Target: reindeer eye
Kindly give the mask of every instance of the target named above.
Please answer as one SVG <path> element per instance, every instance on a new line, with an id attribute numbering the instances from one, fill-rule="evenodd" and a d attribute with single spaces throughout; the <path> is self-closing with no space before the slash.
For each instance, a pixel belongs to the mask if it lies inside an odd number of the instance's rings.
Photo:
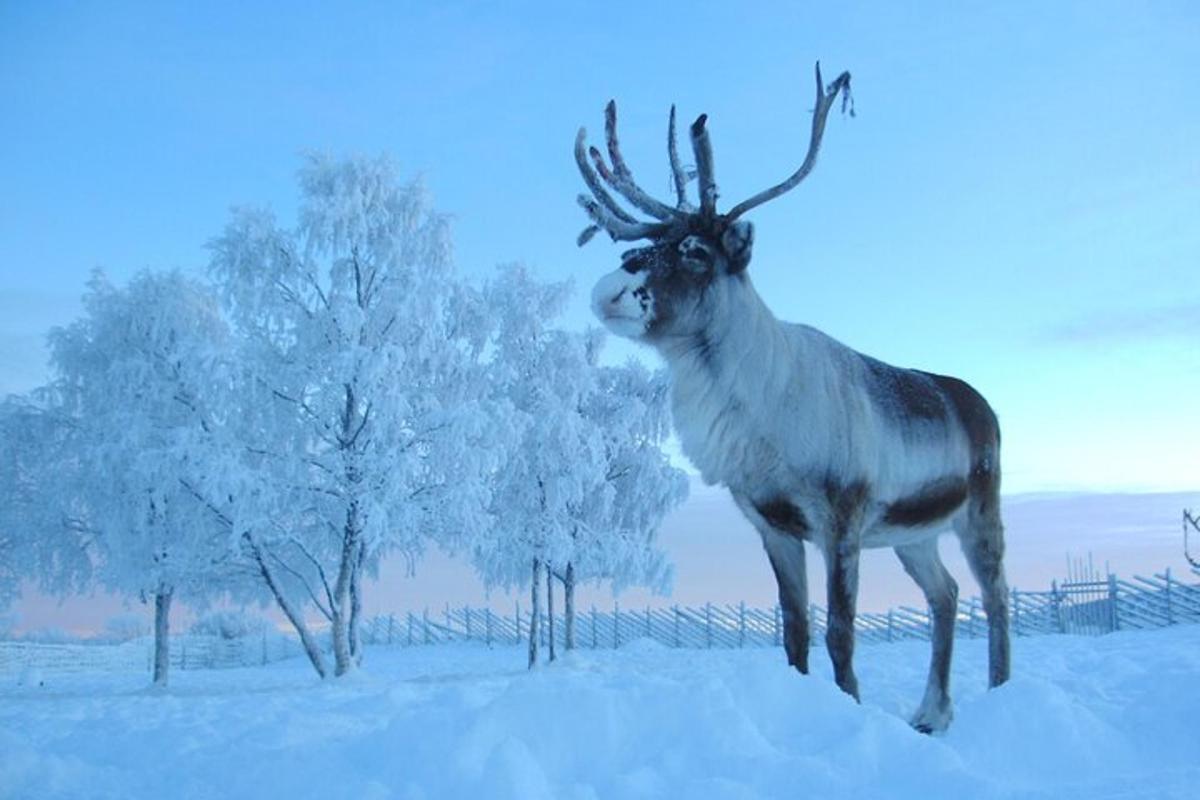
<path id="1" fill-rule="evenodd" d="M 621 259 L 621 269 L 631 274 L 636 274 L 646 267 L 646 256 L 648 248 L 635 248 L 623 252 L 620 257 Z"/>

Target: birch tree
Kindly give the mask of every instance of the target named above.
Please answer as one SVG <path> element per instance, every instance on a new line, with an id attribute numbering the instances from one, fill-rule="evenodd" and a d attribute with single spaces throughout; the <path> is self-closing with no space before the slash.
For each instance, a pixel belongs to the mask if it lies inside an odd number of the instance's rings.
<path id="1" fill-rule="evenodd" d="M 0 610 L 18 597 L 23 581 L 39 587 L 43 591 L 56 596 L 83 589 L 92 578 L 91 540 L 77 501 L 63 490 L 73 469 L 67 446 L 74 428 L 70 421 L 54 411 L 55 402 L 50 388 L 43 387 L 27 395 L 11 395 L 0 402 Z"/>
<path id="2" fill-rule="evenodd" d="M 575 646 L 575 589 L 580 582 L 609 582 L 615 593 L 635 585 L 666 592 L 672 572 L 657 541 L 658 531 L 667 514 L 685 500 L 689 491 L 685 472 L 672 465 L 662 446 L 670 431 L 668 387 L 664 372 L 652 373 L 633 359 L 621 367 L 598 367 L 580 409 L 586 422 L 597 429 L 603 442 L 599 458 L 584 471 L 587 487 L 580 505 L 572 510 L 577 522 L 572 528 L 571 559 L 554 575 L 563 584 L 565 643 L 569 650 Z"/>
<path id="3" fill-rule="evenodd" d="M 236 209 L 223 233 L 211 243 L 211 268 L 242 341 L 236 425 L 245 444 L 242 464 L 224 475 L 229 485 L 207 486 L 205 496 L 230 500 L 213 504 L 242 539 L 279 604 L 304 639 L 312 639 L 303 615 L 310 608 L 329 621 L 336 676 L 351 671 L 363 655 L 358 631 L 365 578 L 387 552 L 416 562 L 428 540 L 439 541 L 485 525 L 489 488 L 483 477 L 496 468 L 498 428 L 484 399 L 482 357 L 490 326 L 482 299 L 453 277 L 447 219 L 431 210 L 421 184 L 400 182 L 388 159 L 334 159 L 312 155 L 299 172 L 301 198 L 297 224 L 285 229 L 266 210 Z M 315 668 L 323 676 L 329 671 L 319 651 L 308 652 Z"/>
<path id="4" fill-rule="evenodd" d="M 58 501 L 75 505 L 79 528 L 87 531 L 94 548 L 98 580 L 112 591 L 154 602 L 154 685 L 165 686 L 169 675 L 169 617 L 173 600 L 181 595 L 199 599 L 227 588 L 236 570 L 226 534 L 197 506 L 185 488 L 189 481 L 199 481 L 208 467 L 198 456 L 217 413 L 209 406 L 228 346 L 228 334 L 211 294 L 177 272 L 141 274 L 120 290 L 98 272 L 88 285 L 82 318 L 68 327 L 51 331 L 50 340 L 57 414 L 70 422 L 66 448 L 69 458 L 59 460 Z"/>
<path id="5" fill-rule="evenodd" d="M 566 284 L 541 284 L 520 266 L 508 266 L 489 285 L 486 297 L 498 316 L 493 353 L 493 388 L 509 402 L 515 435 L 505 466 L 496 476 L 492 526 L 474 542 L 473 562 L 487 586 L 530 587 L 532 601 L 529 664 L 537 662 L 542 575 L 546 576 L 551 614 L 553 582 L 563 583 L 566 634 L 569 647 L 574 640 L 574 592 L 578 581 L 610 580 L 617 589 L 631 584 L 663 586 L 670 572 L 654 540 L 663 516 L 687 495 L 683 472 L 672 467 L 660 447 L 668 430 L 665 380 L 634 363 L 618 368 L 598 366 L 603 339 L 598 332 L 572 333 L 551 327 L 570 290 Z"/>
<path id="6" fill-rule="evenodd" d="M 568 284 L 547 284 L 536 281 L 522 265 L 508 265 L 485 289 L 487 301 L 497 318 L 491 353 L 491 389 L 498 402 L 505 402 L 512 434 L 502 467 L 494 476 L 490 522 L 471 543 L 471 558 L 486 586 L 510 588 L 529 586 L 532 610 L 529 634 L 529 666 L 538 661 L 541 579 L 553 565 L 567 563 L 570 547 L 570 505 L 582 501 L 575 463 L 592 459 L 601 441 L 586 425 L 578 410 L 592 375 L 588 337 L 550 328 L 570 293 Z"/>

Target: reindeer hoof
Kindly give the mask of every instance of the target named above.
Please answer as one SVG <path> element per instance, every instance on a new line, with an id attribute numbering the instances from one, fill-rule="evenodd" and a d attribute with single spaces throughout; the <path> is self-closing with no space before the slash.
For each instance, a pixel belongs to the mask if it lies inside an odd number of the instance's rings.
<path id="1" fill-rule="evenodd" d="M 910 726 L 919 733 L 930 734 L 943 732 L 948 728 L 953 717 L 952 707 L 948 701 L 936 706 L 922 706 L 910 721 Z"/>

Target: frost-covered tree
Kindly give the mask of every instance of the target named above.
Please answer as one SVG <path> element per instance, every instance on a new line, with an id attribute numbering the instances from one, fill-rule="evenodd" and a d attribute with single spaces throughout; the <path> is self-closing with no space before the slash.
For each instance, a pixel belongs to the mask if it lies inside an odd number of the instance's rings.
<path id="1" fill-rule="evenodd" d="M 603 445 L 598 431 L 587 425 L 579 410 L 594 375 L 591 363 L 592 339 L 547 327 L 560 312 L 570 289 L 567 284 L 540 284 L 520 265 L 505 266 L 485 290 L 488 303 L 498 316 L 491 359 L 493 392 L 509 404 L 509 422 L 514 432 L 503 467 L 494 475 L 491 524 L 479 532 L 472 545 L 472 560 L 486 585 L 508 588 L 530 586 L 532 611 L 529 635 L 529 665 L 536 663 L 539 632 L 541 578 L 547 567 L 568 562 L 571 552 L 572 507 L 583 502 L 579 465 L 596 459 Z"/>
<path id="2" fill-rule="evenodd" d="M 33 583 L 49 594 L 61 595 L 82 588 L 91 578 L 90 533 L 77 500 L 64 490 L 75 467 L 69 450 L 75 427 L 73 421 L 57 411 L 52 389 L 44 387 L 28 396 L 10 396 L 0 402 L 0 610 L 17 598 L 22 581 Z"/>
<path id="3" fill-rule="evenodd" d="M 494 468 L 496 427 L 487 414 L 481 359 L 489 331 L 483 301 L 453 278 L 447 219 L 431 210 L 421 184 L 400 182 L 388 159 L 333 159 L 313 155 L 299 171 L 301 199 L 297 225 L 283 228 L 266 210 L 236 209 L 224 232 L 212 242 L 211 274 L 219 284 L 242 344 L 236 413 L 230 421 L 244 447 L 239 461 L 201 491 L 244 541 L 265 582 L 301 637 L 315 669 L 323 676 L 329 671 L 305 621 L 305 609 L 316 609 L 331 625 L 335 674 L 344 674 L 362 658 L 358 632 L 364 577 L 387 552 L 415 559 L 429 539 L 439 540 L 484 526 L 489 490 L 483 476 Z"/>
<path id="4" fill-rule="evenodd" d="M 680 472 L 670 467 L 659 446 L 666 433 L 665 388 L 639 367 L 603 368 L 596 364 L 602 343 L 599 333 L 571 333 L 549 327 L 569 293 L 566 284 L 540 284 L 521 266 L 508 266 L 486 289 L 487 298 L 498 317 L 493 352 L 493 389 L 511 405 L 511 424 L 516 433 L 505 464 L 495 477 L 492 525 L 473 542 L 472 561 L 488 586 L 530 587 L 532 604 L 529 661 L 536 664 L 541 575 L 560 578 L 565 586 L 568 638 L 573 638 L 575 585 L 578 581 L 611 579 L 622 585 L 661 583 L 666 569 L 653 541 L 663 514 L 687 491 Z"/>
<path id="5" fill-rule="evenodd" d="M 71 423 L 57 484 L 58 502 L 71 504 L 91 539 L 99 582 L 114 591 L 155 603 L 154 684 L 163 687 L 168 679 L 169 614 L 173 600 L 181 595 L 199 599 L 228 588 L 237 568 L 225 533 L 185 488 L 213 468 L 200 457 L 221 412 L 210 405 L 219 392 L 229 338 L 212 293 L 177 272 L 140 274 L 121 290 L 97 273 L 89 283 L 82 317 L 70 326 L 52 331 L 50 338 L 55 413 Z"/>
<path id="6" fill-rule="evenodd" d="M 672 465 L 662 447 L 670 428 L 666 374 L 650 372 L 639 363 L 632 360 L 621 367 L 599 367 L 581 408 L 584 418 L 601 432 L 603 447 L 600 459 L 588 470 L 589 485 L 576 512 L 578 524 L 574 526 L 571 558 L 556 575 L 564 587 L 565 642 L 568 649 L 574 647 L 575 614 L 574 591 L 579 582 L 611 581 L 614 591 L 634 585 L 665 591 L 670 581 L 670 569 L 656 540 L 663 518 L 687 498 L 688 485 L 685 473 Z"/>

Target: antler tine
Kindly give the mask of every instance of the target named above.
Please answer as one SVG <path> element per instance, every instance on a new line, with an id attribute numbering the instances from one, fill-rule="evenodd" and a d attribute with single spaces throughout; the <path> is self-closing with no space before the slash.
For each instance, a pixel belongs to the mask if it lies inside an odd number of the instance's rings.
<path id="1" fill-rule="evenodd" d="M 702 113 L 692 125 L 690 130 L 693 149 L 695 156 L 699 185 L 700 203 L 700 215 L 706 218 L 712 218 L 715 214 L 717 191 L 714 176 L 712 150 L 706 126 L 707 115 Z"/>
<path id="2" fill-rule="evenodd" d="M 605 230 L 614 241 L 633 241 L 655 237 L 669 227 L 670 223 L 631 222 L 618 218 L 608 209 L 593 199 L 581 194 L 577 197 L 577 201 L 584 209 L 597 226 Z M 589 229 L 581 233 L 577 243 L 581 246 L 591 239 L 595 232 Z"/>
<path id="3" fill-rule="evenodd" d="M 686 193 L 687 175 L 679 159 L 676 132 L 676 106 L 672 104 L 669 117 L 668 146 L 668 151 L 674 186 L 677 197 L 677 209 L 686 212 L 692 209 Z"/>
<path id="4" fill-rule="evenodd" d="M 636 184 L 631 173 L 620 152 L 616 129 L 616 102 L 611 100 L 606 106 L 605 119 L 606 143 L 613 171 L 607 176 L 603 170 L 601 173 L 619 193 L 640 210 L 660 220 L 673 220 L 677 215 L 674 209 L 650 196 Z"/>
<path id="5" fill-rule="evenodd" d="M 583 229 L 577 238 L 577 246 L 582 247 L 588 243 L 601 229 L 598 225 L 592 224 Z"/>
<path id="6" fill-rule="evenodd" d="M 728 220 L 733 220 L 748 211 L 788 191 L 804 180 L 814 167 L 819 150 L 828 114 L 838 94 L 844 90 L 843 101 L 843 112 L 847 103 L 851 103 L 850 114 L 854 115 L 850 91 L 850 83 L 851 77 L 848 71 L 841 73 L 827 88 L 823 83 L 819 61 L 815 69 L 817 93 L 817 101 L 813 113 L 812 130 L 807 154 L 799 169 L 783 182 L 757 194 L 737 205 L 724 216 Z"/>
<path id="7" fill-rule="evenodd" d="M 578 132 L 575 143 L 574 153 L 577 166 L 589 189 L 605 208 L 620 220 L 629 223 L 637 223 L 636 219 L 621 208 L 606 190 L 588 162 L 585 150 L 586 130 L 581 127 Z M 597 166 L 604 172 L 604 165 L 598 161 Z M 598 156 L 598 152 L 592 147 L 593 156 Z"/>

